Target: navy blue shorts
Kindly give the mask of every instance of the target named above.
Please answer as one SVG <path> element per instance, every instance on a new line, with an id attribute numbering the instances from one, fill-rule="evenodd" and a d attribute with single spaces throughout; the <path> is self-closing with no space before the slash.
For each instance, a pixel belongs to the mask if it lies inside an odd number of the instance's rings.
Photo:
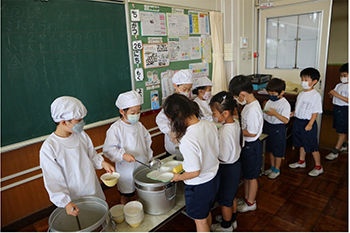
<path id="1" fill-rule="evenodd" d="M 262 162 L 262 142 L 258 139 L 252 142 L 246 142 L 245 140 L 245 145 L 242 149 L 240 156 L 240 159 L 242 167 L 243 178 L 248 180 L 257 179 L 260 173 Z"/>
<path id="2" fill-rule="evenodd" d="M 240 181 L 241 173 L 241 163 L 239 160 L 232 164 L 220 164 L 219 167 L 219 172 L 220 182 L 218 194 L 217 199 L 218 203 L 222 206 L 230 207 L 233 205 L 233 201 L 237 193 L 238 186 Z"/>
<path id="3" fill-rule="evenodd" d="M 118 191 L 121 196 L 130 197 L 128 198 L 135 196 L 136 192 L 135 194 L 135 191 L 131 193 L 121 193 L 118 189 Z"/>
<path id="4" fill-rule="evenodd" d="M 348 106 L 342 106 L 334 105 L 333 112 L 333 128 L 335 128 L 337 133 L 344 134 L 348 134 Z"/>
<path id="5" fill-rule="evenodd" d="M 191 218 L 196 219 L 205 219 L 209 214 L 211 209 L 214 205 L 219 187 L 219 173 L 217 173 L 215 177 L 211 180 L 205 183 L 197 185 L 186 185 L 185 190 L 185 194 L 186 212 Z"/>
<path id="6" fill-rule="evenodd" d="M 300 119 L 296 118 L 294 121 L 293 125 L 292 132 L 293 143 L 295 147 L 303 147 L 306 153 L 311 153 L 319 150 L 319 147 L 317 139 L 317 123 L 316 121 L 314 122 L 311 130 L 306 132 L 305 128 L 308 123 L 309 123 L 309 120 Z"/>
<path id="7" fill-rule="evenodd" d="M 284 157 L 286 146 L 286 128 L 285 124 L 271 124 L 266 121 L 264 121 L 264 123 L 263 132 L 269 136 L 266 139 L 266 147 L 265 151 L 267 152 L 271 152 L 272 153 L 274 157 L 278 157 L 280 158 Z"/>

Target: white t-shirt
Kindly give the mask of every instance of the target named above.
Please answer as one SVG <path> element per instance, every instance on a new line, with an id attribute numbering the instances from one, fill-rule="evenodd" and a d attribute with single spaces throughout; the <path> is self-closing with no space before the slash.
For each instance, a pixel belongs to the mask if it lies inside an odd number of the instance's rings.
<path id="1" fill-rule="evenodd" d="M 226 123 L 221 127 L 220 128 L 218 132 L 219 138 L 219 148 L 220 152 L 219 157 L 220 163 L 225 164 L 231 164 L 235 162 L 239 159 L 241 150 L 240 139 L 241 130 L 238 122 L 233 123 Z"/>
<path id="2" fill-rule="evenodd" d="M 312 114 L 317 113 L 319 114 L 322 113 L 322 105 L 321 96 L 315 89 L 306 92 L 304 91 L 300 92 L 297 98 L 295 106 L 295 112 L 294 116 L 299 119 L 311 120 Z"/>
<path id="3" fill-rule="evenodd" d="M 348 97 L 348 83 L 346 84 L 341 83 L 337 84 L 334 90 L 339 94 L 345 97 Z M 336 97 L 333 97 L 332 103 L 335 105 L 342 106 L 348 106 L 348 103 Z"/>
<path id="4" fill-rule="evenodd" d="M 184 158 L 183 165 L 183 169 L 187 172 L 192 172 L 200 170 L 200 175 L 192 179 L 186 180 L 184 182 L 189 185 L 196 185 L 208 182 L 209 181 L 214 178 L 217 173 L 219 165 L 219 161 L 218 158 L 219 154 L 219 150 L 218 131 L 214 123 L 206 120 L 201 120 L 195 124 L 188 127 L 185 135 L 181 139 L 179 148 Z"/>
<path id="5" fill-rule="evenodd" d="M 270 108 L 274 108 L 278 114 L 279 114 L 287 118 L 288 119 L 290 118 L 291 108 L 291 107 L 288 101 L 287 101 L 284 97 L 276 101 L 274 101 L 268 100 L 266 104 L 265 105 L 264 110 L 269 110 Z M 276 117 L 274 116 L 270 116 L 265 113 L 264 112 L 263 116 L 266 121 L 271 124 L 284 124 L 283 122 Z"/>
<path id="6" fill-rule="evenodd" d="M 95 169 L 102 169 L 101 165 L 104 160 L 102 156 L 97 154 L 95 150 L 92 142 L 89 136 L 83 131 L 82 133 L 78 134 L 73 133 L 67 138 L 60 137 L 53 133 L 45 140 L 40 150 L 40 164 L 43 174 L 44 184 L 51 201 L 58 207 L 63 208 L 74 199 L 85 196 L 94 196 L 105 199 L 100 183 L 96 175 Z"/>
<path id="7" fill-rule="evenodd" d="M 207 100 L 202 100 L 198 97 L 196 97 L 193 101 L 197 103 L 198 104 L 203 115 L 204 116 L 200 119 L 206 120 L 213 121 L 211 108 L 210 108 L 209 104 Z"/>
<path id="8" fill-rule="evenodd" d="M 158 114 L 156 118 L 156 123 L 158 126 L 160 131 L 165 134 L 164 138 L 165 150 L 171 154 L 175 154 L 176 152 L 175 147 L 178 145 L 176 145 L 172 142 L 170 138 L 169 133 L 171 131 L 171 127 L 170 122 L 166 116 L 163 109 L 158 113 Z"/>
<path id="9" fill-rule="evenodd" d="M 243 109 L 241 113 L 242 119 L 242 130 L 246 130 L 251 134 L 256 134 L 256 136 L 254 137 L 248 137 L 244 136 L 244 141 L 250 142 L 254 141 L 259 138 L 262 133 L 263 125 L 263 116 L 261 108 L 259 102 L 256 100 L 248 104 L 246 104 Z"/>
<path id="10" fill-rule="evenodd" d="M 151 144 L 152 142 L 150 134 L 144 126 L 139 122 L 132 124 L 128 124 L 120 119 L 113 123 L 110 127 L 107 132 L 105 142 L 103 148 L 103 152 L 106 157 L 115 163 L 115 167 L 117 172 L 121 174 L 118 184 L 118 189 L 123 193 L 132 193 L 135 189 L 133 182 L 133 170 L 141 165 L 135 161 L 130 163 L 124 160 L 123 159 L 123 154 L 125 153 L 133 155 L 136 159 L 142 162 L 147 163 L 150 161 L 153 155 L 153 151 L 151 149 Z"/>

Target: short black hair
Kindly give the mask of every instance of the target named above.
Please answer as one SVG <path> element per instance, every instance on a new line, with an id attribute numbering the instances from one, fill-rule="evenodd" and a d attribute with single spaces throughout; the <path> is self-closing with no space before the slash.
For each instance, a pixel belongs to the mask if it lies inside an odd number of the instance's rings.
<path id="1" fill-rule="evenodd" d="M 198 95 L 199 90 L 205 90 L 207 86 L 200 86 L 198 87 L 197 87 L 194 89 L 192 91 L 193 94 Z"/>
<path id="2" fill-rule="evenodd" d="M 348 73 L 348 63 L 343 64 L 340 68 L 339 71 L 341 73 L 345 72 Z"/>
<path id="3" fill-rule="evenodd" d="M 282 91 L 285 91 L 286 85 L 284 80 L 280 79 L 275 77 L 276 78 L 272 78 L 268 83 L 266 87 L 266 91 L 277 92 L 279 94 L 281 94 Z"/>
<path id="4" fill-rule="evenodd" d="M 311 81 L 317 80 L 318 82 L 320 78 L 320 74 L 318 70 L 314 68 L 310 67 L 303 69 L 300 73 L 300 77 L 304 76 L 308 76 L 313 80 Z"/>
<path id="5" fill-rule="evenodd" d="M 240 91 L 244 91 L 250 94 L 253 93 L 253 86 L 249 77 L 242 75 L 237 75 L 230 80 L 229 85 L 229 89 L 230 93 L 234 96 L 239 96 Z"/>

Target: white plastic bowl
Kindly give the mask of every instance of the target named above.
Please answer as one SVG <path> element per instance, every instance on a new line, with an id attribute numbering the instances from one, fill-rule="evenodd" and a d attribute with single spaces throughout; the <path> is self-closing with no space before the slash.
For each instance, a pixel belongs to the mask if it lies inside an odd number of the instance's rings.
<path id="1" fill-rule="evenodd" d="M 138 227 L 142 222 L 144 218 L 144 214 L 143 207 L 142 203 L 138 201 L 130 201 L 132 202 L 128 202 L 124 207 L 124 209 L 125 221 L 132 227 Z"/>
<path id="2" fill-rule="evenodd" d="M 123 222 L 125 218 L 124 213 L 124 206 L 123 204 L 120 204 L 116 205 L 110 208 L 110 212 L 114 221 L 117 223 L 119 223 Z"/>

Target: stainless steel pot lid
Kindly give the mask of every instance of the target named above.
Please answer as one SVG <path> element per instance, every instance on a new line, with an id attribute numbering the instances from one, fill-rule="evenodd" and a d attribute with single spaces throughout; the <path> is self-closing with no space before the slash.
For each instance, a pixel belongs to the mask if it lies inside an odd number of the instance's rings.
<path id="1" fill-rule="evenodd" d="M 142 167 L 140 166 L 135 170 L 133 174 L 135 185 L 137 187 L 144 190 L 155 191 L 165 189 L 167 188 L 167 185 L 171 182 L 162 182 L 157 180 L 153 180 L 147 177 L 146 175 L 150 172 L 152 171 L 152 170 L 146 167 Z"/>
<path id="2" fill-rule="evenodd" d="M 108 208 L 108 204 L 103 200 L 99 198 L 95 197 L 83 197 L 85 198 L 80 198 L 73 201 L 79 208 L 79 216 L 80 224 L 82 229 L 80 231 L 89 231 L 87 232 L 93 231 L 99 227 L 107 218 L 109 209 Z M 64 232 L 79 231 L 78 227 L 77 222 L 75 217 L 67 214 L 65 208 L 57 208 L 50 216 L 49 221 L 49 225 L 52 231 L 59 231 Z"/>

